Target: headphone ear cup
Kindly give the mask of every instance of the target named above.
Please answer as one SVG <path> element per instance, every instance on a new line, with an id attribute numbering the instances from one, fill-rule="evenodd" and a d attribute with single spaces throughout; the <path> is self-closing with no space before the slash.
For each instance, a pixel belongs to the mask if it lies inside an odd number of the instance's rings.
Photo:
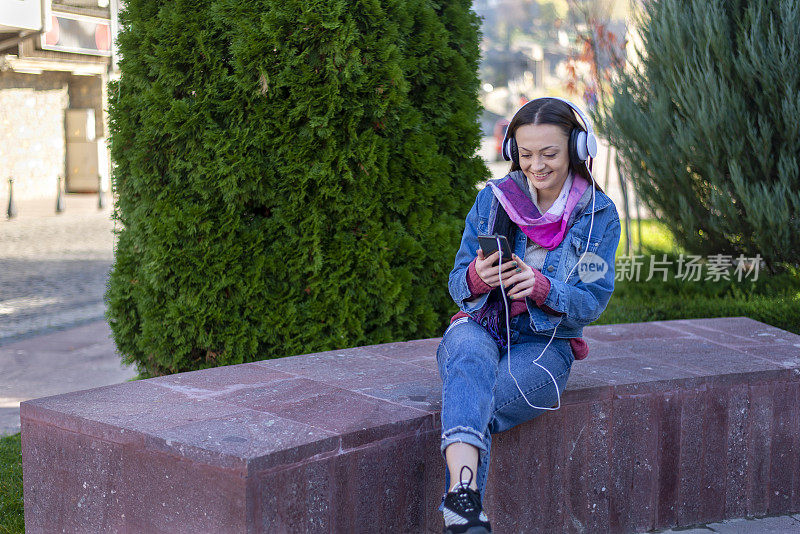
<path id="1" fill-rule="evenodd" d="M 579 165 L 584 161 L 579 158 L 578 139 L 580 130 L 573 128 L 570 132 L 568 146 L 569 160 L 573 167 L 577 167 Z"/>
<path id="2" fill-rule="evenodd" d="M 510 138 L 506 138 L 503 140 L 502 147 L 502 151 L 501 151 L 503 159 L 506 161 L 511 161 L 512 159 L 510 151 Z"/>
<path id="3" fill-rule="evenodd" d="M 577 130 L 576 146 L 576 150 L 578 158 L 582 163 L 586 161 L 589 155 L 589 152 L 587 140 L 587 132 L 581 130 Z"/>
<path id="4" fill-rule="evenodd" d="M 515 138 L 511 137 L 509 140 L 509 145 L 510 151 L 511 161 L 518 166 L 520 166 L 519 159 L 519 155 L 518 146 L 516 142 Z"/>

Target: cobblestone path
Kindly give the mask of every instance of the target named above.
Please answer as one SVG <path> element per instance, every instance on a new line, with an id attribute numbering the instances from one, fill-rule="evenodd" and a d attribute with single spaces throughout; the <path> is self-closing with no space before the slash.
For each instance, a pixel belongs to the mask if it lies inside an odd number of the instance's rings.
<path id="1" fill-rule="evenodd" d="M 103 318 L 105 311 L 103 297 L 113 257 L 114 235 L 109 209 L 99 212 L 94 208 L 55 216 L 20 218 L 9 221 L 0 220 L 0 344 L 25 335 Z"/>

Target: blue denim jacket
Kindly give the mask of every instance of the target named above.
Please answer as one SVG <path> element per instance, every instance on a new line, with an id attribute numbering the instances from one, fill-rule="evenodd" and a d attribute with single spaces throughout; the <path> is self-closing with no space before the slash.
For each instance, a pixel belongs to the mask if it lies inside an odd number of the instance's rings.
<path id="1" fill-rule="evenodd" d="M 595 321 L 606 307 L 614 288 L 614 260 L 620 237 L 620 222 L 616 207 L 607 195 L 595 189 L 594 220 L 588 250 L 601 258 L 607 265 L 606 272 L 598 279 L 585 284 L 578 273 L 580 267 L 573 269 L 586 248 L 592 213 L 591 186 L 581 197 L 568 223 L 568 229 L 560 245 L 547 253 L 541 273 L 550 280 L 551 288 L 544 305 L 563 316 L 555 336 L 562 338 L 582 337 L 582 327 Z M 466 218 L 464 231 L 453 269 L 450 274 L 448 288 L 451 296 L 461 310 L 472 316 L 485 305 L 489 294 L 484 294 L 470 302 L 471 294 L 466 280 L 468 265 L 477 255 L 478 244 L 477 235 L 492 234 L 499 203 L 488 184 L 478 195 Z M 530 299 L 526 298 L 532 330 L 550 336 L 560 317 L 546 313 Z M 510 243 L 514 253 L 524 260 L 528 237 L 521 231 L 517 231 L 514 243 Z M 493 182 L 497 184 L 512 178 L 526 191 L 524 174 L 519 170 Z M 563 280 L 573 270 L 568 281 Z"/>

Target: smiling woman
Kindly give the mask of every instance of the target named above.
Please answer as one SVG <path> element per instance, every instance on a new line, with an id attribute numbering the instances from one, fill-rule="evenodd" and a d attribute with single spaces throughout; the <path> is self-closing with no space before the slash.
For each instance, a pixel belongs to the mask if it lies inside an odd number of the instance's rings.
<path id="1" fill-rule="evenodd" d="M 568 138 L 564 135 L 560 126 L 549 124 L 536 125 L 532 124 L 524 124 L 517 129 L 515 135 L 518 145 L 520 167 L 528 181 L 528 184 L 536 189 L 538 205 L 545 213 L 555 201 L 569 175 L 570 165 L 567 146 Z"/>
<path id="2" fill-rule="evenodd" d="M 595 185 L 586 162 L 596 154 L 596 144 L 588 121 L 574 105 L 553 97 L 531 101 L 516 113 L 509 126 L 503 145 L 504 158 L 512 161 L 511 172 L 502 179 L 490 181 L 480 193 L 467 216 L 461 242 L 449 280 L 449 293 L 461 310 L 452 319 L 438 347 L 437 359 L 442 380 L 441 451 L 447 463 L 445 491 L 440 508 L 444 517 L 446 534 L 491 532 L 490 522 L 481 505 L 487 477 L 492 434 L 502 432 L 558 406 L 574 360 L 585 358 L 589 351 L 582 338 L 582 327 L 596 320 L 605 308 L 614 288 L 614 257 L 620 237 L 619 217 L 611 200 Z M 492 233 L 495 239 L 506 238 L 514 254 L 502 264 L 497 252 L 487 255 L 479 247 L 478 234 Z M 580 113 L 587 127 L 580 125 L 572 111 Z"/>

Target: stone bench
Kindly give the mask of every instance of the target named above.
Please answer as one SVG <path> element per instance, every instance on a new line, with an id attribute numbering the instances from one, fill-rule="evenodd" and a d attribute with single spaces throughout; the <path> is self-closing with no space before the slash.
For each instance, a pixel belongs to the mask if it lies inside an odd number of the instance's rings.
<path id="1" fill-rule="evenodd" d="M 28 401 L 21 404 L 25 515 L 27 532 L 441 532 L 440 502 L 445 466 L 439 452 L 441 389 L 435 357 L 438 338 L 291 357 L 162 377 Z M 588 327 L 585 332 L 592 351 L 588 360 L 575 362 L 561 409 L 495 436 L 485 506 L 497 532 L 632 532 L 746 516 L 800 512 L 800 337 L 744 317 Z"/>

